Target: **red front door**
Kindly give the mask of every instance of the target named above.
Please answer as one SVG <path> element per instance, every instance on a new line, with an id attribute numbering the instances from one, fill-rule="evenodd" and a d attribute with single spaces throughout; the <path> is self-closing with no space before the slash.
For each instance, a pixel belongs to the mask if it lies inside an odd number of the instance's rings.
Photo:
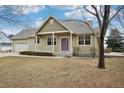
<path id="1" fill-rule="evenodd" d="M 68 38 L 61 38 L 61 51 L 68 51 L 69 46 L 69 42 Z"/>

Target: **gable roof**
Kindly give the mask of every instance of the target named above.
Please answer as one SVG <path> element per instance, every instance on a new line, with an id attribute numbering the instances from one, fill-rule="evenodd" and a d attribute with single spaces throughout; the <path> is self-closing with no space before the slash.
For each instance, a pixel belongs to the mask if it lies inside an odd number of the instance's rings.
<path id="1" fill-rule="evenodd" d="M 79 21 L 75 20 L 63 20 L 65 21 L 61 20 L 57 20 L 64 25 L 76 34 L 81 34 L 88 33 L 92 33 L 93 31 L 88 27 L 89 26 Z"/>
<path id="2" fill-rule="evenodd" d="M 30 37 L 34 37 L 33 36 L 37 30 L 37 28 L 33 28 L 31 29 L 25 29 L 20 32 L 12 37 L 11 39 L 25 39 Z"/>
<path id="3" fill-rule="evenodd" d="M 41 26 L 36 32 L 37 34 L 49 20 L 50 19 L 52 18 L 53 19 L 59 23 L 61 24 L 59 25 L 61 25 L 70 31 L 75 33 L 76 34 L 80 34 L 89 33 L 93 33 L 98 32 L 98 29 L 94 28 L 93 27 L 93 31 L 88 27 L 89 26 L 84 23 L 78 20 L 60 20 L 53 18 L 55 17 L 50 16 Z"/>
<path id="4" fill-rule="evenodd" d="M 11 43 L 11 40 L 9 38 L 4 32 L 0 31 L 0 43 Z"/>
<path id="5" fill-rule="evenodd" d="M 99 32 L 98 29 L 99 28 L 93 28 L 94 31 L 91 30 L 86 24 L 81 22 L 82 21 L 74 20 L 63 20 L 55 19 L 54 17 L 50 16 L 40 27 L 40 28 L 25 29 L 20 32 L 12 37 L 11 39 L 25 39 L 30 37 L 34 37 L 35 34 L 38 33 L 49 20 L 50 19 L 52 18 L 53 19 L 59 23 L 61 24 L 59 25 L 61 25 L 70 31 L 76 34 L 86 34 Z"/>

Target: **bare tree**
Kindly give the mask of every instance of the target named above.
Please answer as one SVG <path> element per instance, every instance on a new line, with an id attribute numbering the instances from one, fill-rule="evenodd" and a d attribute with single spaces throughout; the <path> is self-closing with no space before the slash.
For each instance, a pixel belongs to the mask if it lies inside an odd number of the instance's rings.
<path id="1" fill-rule="evenodd" d="M 123 29 L 124 27 L 124 7 L 122 11 L 120 14 L 118 14 L 116 18 L 117 20 L 120 24 Z"/>
<path id="2" fill-rule="evenodd" d="M 93 5 L 89 6 L 93 9 L 91 10 L 94 10 L 94 12 L 89 9 L 85 6 L 82 7 L 85 9 L 85 10 L 96 18 L 98 23 L 100 33 L 99 42 L 99 55 L 98 68 L 104 69 L 105 68 L 104 53 L 104 40 L 106 33 L 107 30 L 110 23 L 116 16 L 124 7 L 124 6 L 118 6 L 115 10 L 116 11 L 113 15 L 112 11 L 114 11 L 112 10 L 110 5 L 99 6 L 101 7 L 99 9 L 97 6 Z M 110 15 L 111 13 L 111 17 Z"/>
<path id="3" fill-rule="evenodd" d="M 24 22 L 26 21 L 31 21 L 31 19 L 27 18 L 29 17 L 24 14 L 26 12 L 24 12 L 26 8 L 28 8 L 27 4 L 26 6 L 21 6 L 7 5 L 2 5 L 4 6 L 0 6 L 0 25 L 2 25 L 3 27 L 6 26 L 2 24 L 4 24 L 13 25 L 11 26 L 18 27 L 27 27 L 28 25 L 28 24 Z"/>

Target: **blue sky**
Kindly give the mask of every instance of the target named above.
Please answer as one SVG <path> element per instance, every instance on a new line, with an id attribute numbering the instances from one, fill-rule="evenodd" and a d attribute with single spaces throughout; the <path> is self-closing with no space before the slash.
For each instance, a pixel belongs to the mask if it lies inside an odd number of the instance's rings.
<path id="1" fill-rule="evenodd" d="M 22 22 L 24 23 L 20 23 L 24 25 L 26 24 L 26 29 L 28 27 L 36 28 L 34 27 L 39 27 L 39 26 L 43 21 L 44 20 L 48 18 L 48 16 L 53 16 L 59 19 L 66 19 L 65 15 L 63 14 L 70 10 L 72 9 L 63 9 L 58 6 L 54 7 L 56 6 L 49 6 L 45 5 L 47 6 L 43 6 L 29 7 L 32 9 L 28 9 L 26 10 L 25 8 L 26 13 L 25 11 L 24 14 L 17 14 L 14 12 L 16 12 L 19 10 L 15 8 L 18 8 L 18 6 L 0 6 L 0 14 L 4 14 L 6 15 L 10 13 L 14 13 L 16 14 L 14 15 L 15 19 L 13 20 L 17 20 Z M 8 24 L 6 21 L 0 20 L 0 28 L 7 34 L 15 34 L 19 32 L 20 31 L 25 28 L 25 27 L 21 26 L 17 27 L 19 26 Z"/>
<path id="2" fill-rule="evenodd" d="M 1 30 L 5 32 L 7 35 L 11 34 L 15 34 L 19 32 L 23 29 L 28 28 L 34 28 L 38 27 L 42 24 L 44 20 L 48 18 L 48 16 L 52 16 L 59 19 L 78 19 L 82 20 L 82 15 L 79 9 L 77 8 L 80 6 L 72 5 L 65 5 L 61 6 L 59 5 L 51 6 L 53 5 L 49 6 L 47 5 L 41 6 L 36 5 L 34 6 L 0 6 L 0 16 L 3 15 L 13 14 L 14 15 L 10 16 L 10 19 L 13 19 L 17 21 L 21 21 L 21 23 L 23 26 L 12 25 L 9 23 L 8 23 L 4 20 L 0 20 L 0 26 Z M 89 14 L 84 11 L 84 15 L 86 16 L 87 20 L 95 20 L 93 16 Z M 95 26 L 97 26 L 96 23 L 96 21 L 93 21 Z"/>

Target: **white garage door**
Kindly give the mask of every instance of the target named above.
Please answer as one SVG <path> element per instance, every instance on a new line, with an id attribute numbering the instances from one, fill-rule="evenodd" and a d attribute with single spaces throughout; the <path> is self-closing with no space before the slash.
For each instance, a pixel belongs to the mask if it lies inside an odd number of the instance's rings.
<path id="1" fill-rule="evenodd" d="M 28 51 L 28 44 L 15 44 L 14 46 L 14 50 L 15 52 L 24 51 Z"/>

